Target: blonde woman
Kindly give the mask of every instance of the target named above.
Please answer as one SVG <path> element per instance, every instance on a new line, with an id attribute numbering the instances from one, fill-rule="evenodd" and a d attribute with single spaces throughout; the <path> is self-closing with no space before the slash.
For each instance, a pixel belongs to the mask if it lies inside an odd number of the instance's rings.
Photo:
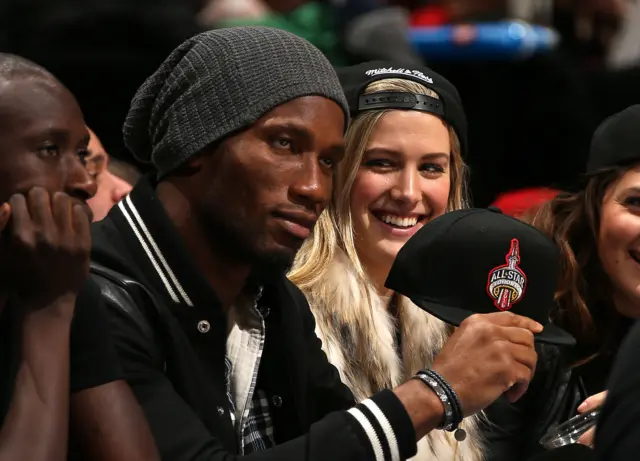
<path id="1" fill-rule="evenodd" d="M 447 80 L 428 69 L 407 69 L 395 63 L 373 62 L 342 69 L 340 74 L 353 117 L 346 139 L 346 156 L 336 168 L 333 200 L 299 253 L 289 278 L 306 293 L 317 323 L 317 334 L 322 340 L 326 354 L 359 401 L 384 388 L 392 388 L 410 378 L 415 372 L 429 365 L 452 332 L 450 327 L 420 309 L 406 298 L 385 289 L 384 283 L 396 254 L 408 239 L 426 222 L 448 211 L 467 207 L 466 170 L 462 155 L 466 145 L 466 120 L 457 91 Z M 461 426 L 467 433 L 465 441 L 457 442 L 452 433 L 435 430 L 419 442 L 415 460 L 479 461 L 484 458 L 476 417 L 465 419 Z"/>

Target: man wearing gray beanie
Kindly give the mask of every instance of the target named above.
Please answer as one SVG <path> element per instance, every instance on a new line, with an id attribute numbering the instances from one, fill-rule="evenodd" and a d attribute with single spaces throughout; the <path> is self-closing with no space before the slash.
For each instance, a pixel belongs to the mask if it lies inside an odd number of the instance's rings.
<path id="1" fill-rule="evenodd" d="M 143 179 L 93 230 L 92 278 L 99 284 L 111 316 L 116 345 L 127 379 L 145 412 L 163 461 L 228 461 L 243 457 L 257 461 L 400 461 L 416 454 L 416 440 L 450 419 L 440 394 L 418 379 L 377 394 L 358 405 L 322 351 L 311 312 L 302 293 L 286 278 L 286 270 L 331 197 L 333 169 L 343 156 L 349 109 L 335 72 L 322 54 L 305 40 L 283 31 L 260 27 L 241 27 L 211 31 L 191 38 L 175 50 L 135 95 L 124 128 L 125 143 L 137 157 L 154 165 L 158 174 Z M 528 377 L 516 377 L 476 363 L 480 353 L 486 353 L 498 321 L 474 319 L 472 328 L 461 326 L 438 357 L 441 372 L 457 390 L 465 415 L 481 410 L 517 382 L 526 384 Z M 500 322 L 518 327 L 517 321 L 505 314 Z M 502 366 L 499 371 L 518 367 Z"/>

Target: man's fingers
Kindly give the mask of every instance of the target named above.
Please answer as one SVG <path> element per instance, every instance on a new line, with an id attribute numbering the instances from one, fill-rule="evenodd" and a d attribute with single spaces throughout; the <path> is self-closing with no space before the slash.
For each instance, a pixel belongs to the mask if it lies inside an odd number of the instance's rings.
<path id="1" fill-rule="evenodd" d="M 535 370 L 535 365 L 532 369 L 527 365 L 520 363 L 516 363 L 512 365 L 513 381 L 512 385 L 504 394 L 507 399 L 512 403 L 518 400 L 526 393 L 531 379 Z"/>
<path id="2" fill-rule="evenodd" d="M 51 199 L 47 190 L 41 187 L 34 187 L 27 193 L 27 206 L 32 220 L 37 228 L 42 229 L 51 229 L 54 224 L 51 209 Z"/>
<path id="3" fill-rule="evenodd" d="M 499 326 L 523 328 L 529 330 L 534 333 L 539 333 L 543 331 L 543 326 L 539 323 L 529 318 L 521 316 L 508 312 L 496 312 L 498 313 L 484 314 L 480 314 L 486 316 L 486 319 Z"/>
<path id="4" fill-rule="evenodd" d="M 62 232 L 67 232 L 73 229 L 73 215 L 72 202 L 69 196 L 62 192 L 57 192 L 53 194 L 52 203 L 53 216 L 58 227 Z"/>
<path id="5" fill-rule="evenodd" d="M 72 211 L 73 215 L 73 227 L 75 231 L 76 237 L 79 242 L 86 242 L 86 250 L 89 251 L 90 249 L 90 222 L 89 217 L 83 207 L 79 204 L 75 204 Z"/>
<path id="6" fill-rule="evenodd" d="M 505 395 L 509 401 L 514 402 L 520 398 L 526 391 L 530 381 L 534 375 L 537 362 L 537 355 L 536 350 L 528 346 L 506 342 L 504 347 L 505 361 L 505 371 L 510 387 L 505 393 Z"/>
<path id="7" fill-rule="evenodd" d="M 519 327 L 502 327 L 502 331 L 504 335 L 505 339 L 512 343 L 527 347 L 532 349 L 535 343 L 534 339 L 534 335 L 531 330 Z"/>
<path id="8" fill-rule="evenodd" d="M 527 391 L 528 389 L 529 382 L 519 382 L 506 391 L 504 395 L 507 400 L 511 403 L 517 402 Z"/>
<path id="9" fill-rule="evenodd" d="M 536 367 L 538 357 L 536 351 L 532 348 L 524 345 L 508 343 L 506 353 L 518 363 L 526 367 L 530 370 L 532 375 Z"/>
<path id="10" fill-rule="evenodd" d="M 14 194 L 9 200 L 9 204 L 11 208 L 12 224 L 12 231 L 15 236 L 23 233 L 28 230 L 31 231 L 31 218 L 28 210 L 26 197 L 21 194 Z"/>

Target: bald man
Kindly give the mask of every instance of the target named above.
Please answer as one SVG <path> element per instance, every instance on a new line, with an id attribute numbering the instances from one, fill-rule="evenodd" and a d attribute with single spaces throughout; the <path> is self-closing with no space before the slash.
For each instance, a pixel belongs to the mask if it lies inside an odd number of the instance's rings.
<path id="1" fill-rule="evenodd" d="M 73 94 L 48 71 L 34 63 L 18 56 L 0 53 L 0 461 L 28 460 L 33 461 L 153 461 L 158 459 L 158 453 L 141 409 L 126 382 L 111 338 L 98 287 L 86 279 L 91 244 L 89 199 L 96 193 L 96 183 L 85 167 L 89 137 L 82 112 Z"/>

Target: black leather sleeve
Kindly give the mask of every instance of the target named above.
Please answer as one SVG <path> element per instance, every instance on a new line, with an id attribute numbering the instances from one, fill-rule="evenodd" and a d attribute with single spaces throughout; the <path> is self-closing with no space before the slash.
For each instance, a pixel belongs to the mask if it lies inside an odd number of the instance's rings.
<path id="1" fill-rule="evenodd" d="M 74 393 L 115 381 L 123 379 L 124 375 L 121 369 L 109 327 L 108 318 L 99 288 L 92 280 L 88 280 L 78 295 L 71 328 L 70 345 L 70 392 Z"/>
<path id="2" fill-rule="evenodd" d="M 503 396 L 486 410 L 488 422 L 484 424 L 487 447 L 487 461 L 511 461 L 517 459 L 526 459 L 544 451 L 539 441 L 552 424 L 564 421 L 575 414 L 575 409 L 581 401 L 575 376 L 571 373 L 563 350 L 558 347 L 549 345 L 537 345 L 536 348 L 539 356 L 535 374 L 527 392 L 519 401 L 510 404 Z"/>

